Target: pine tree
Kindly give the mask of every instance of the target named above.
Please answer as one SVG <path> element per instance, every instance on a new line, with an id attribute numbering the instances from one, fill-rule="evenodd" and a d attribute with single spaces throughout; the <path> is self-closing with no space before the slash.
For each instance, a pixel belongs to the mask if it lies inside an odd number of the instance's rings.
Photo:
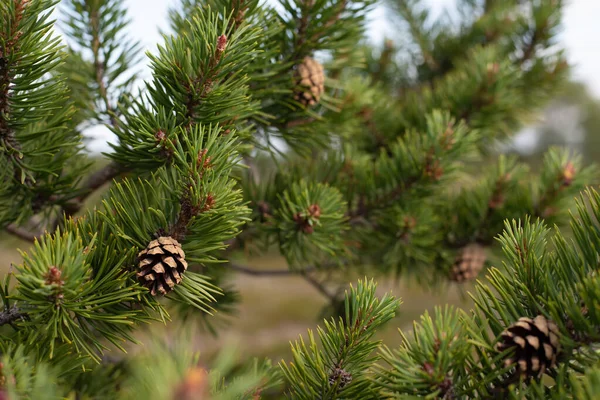
<path id="1" fill-rule="evenodd" d="M 568 70 L 556 40 L 563 6 L 562 0 L 459 0 L 455 16 L 433 20 L 420 0 L 389 0 L 401 40 L 386 40 L 382 47 L 370 46 L 364 38 L 367 13 L 379 4 L 374 0 L 280 0 L 277 8 L 256 0 L 183 0 L 171 9 L 162 45 L 144 57 L 139 44 L 127 36 L 128 12 L 120 0 L 66 0 L 57 7 L 64 44 L 53 30 L 56 0 L 6 0 L 0 3 L 0 227 L 33 244 L 5 277 L 0 288 L 0 398 L 253 399 L 286 396 L 299 399 L 462 398 L 596 398 L 600 392 L 598 259 L 600 246 L 600 194 L 589 188 L 577 203 L 577 214 L 568 216 L 573 197 L 598 176 L 595 166 L 584 167 L 579 157 L 560 149 L 550 149 L 537 170 L 494 149 L 531 118 L 551 98 Z M 211 366 L 191 349 L 194 330 L 173 337 L 141 339 L 142 325 L 199 315 L 208 328 L 219 334 L 218 317 L 235 307 L 236 292 L 223 281 L 231 271 L 260 275 L 285 274 L 303 277 L 331 301 L 332 314 L 320 328 L 292 344 L 293 360 L 275 365 L 268 360 L 251 360 L 240 368 L 234 361 L 235 349 L 224 349 Z M 374 338 L 378 329 L 393 318 L 401 302 L 389 294 L 379 298 L 374 281 L 366 278 L 351 286 L 341 299 L 342 284 L 323 276 L 355 272 L 366 275 L 414 277 L 417 285 L 444 287 L 474 280 L 487 270 L 487 279 L 476 282 L 471 312 L 442 307 L 424 315 L 398 349 L 389 349 Z M 101 167 L 85 156 L 82 131 L 93 125 L 107 126 L 117 138 Z M 254 270 L 236 261 L 238 250 L 262 253 L 275 248 L 287 259 L 287 269 Z M 486 269 L 488 251 L 497 241 L 503 247 L 504 266 Z M 137 69 L 141 61 L 150 65 L 151 79 L 141 84 Z M 89 196 L 109 185 L 98 205 L 90 207 Z M 569 220 L 573 236 L 565 237 L 560 230 Z"/>

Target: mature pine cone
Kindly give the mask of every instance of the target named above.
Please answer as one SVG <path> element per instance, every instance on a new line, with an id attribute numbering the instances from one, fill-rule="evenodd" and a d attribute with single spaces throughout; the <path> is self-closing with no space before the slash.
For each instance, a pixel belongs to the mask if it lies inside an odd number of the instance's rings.
<path id="1" fill-rule="evenodd" d="M 298 65 L 295 74 L 295 79 L 297 87 L 295 91 L 295 99 L 305 106 L 312 106 L 318 102 L 324 90 L 324 84 L 325 78 L 323 66 L 312 58 L 307 56 L 304 59 L 302 63 Z"/>
<path id="2" fill-rule="evenodd" d="M 188 266 L 185 260 L 185 255 L 178 241 L 170 237 L 164 237 L 164 236 L 150 242 L 146 248 L 138 254 L 140 272 L 136 273 L 138 278 L 143 285 L 149 289 L 152 295 L 156 295 L 157 293 L 166 294 L 172 290 L 176 284 L 181 282 L 183 274 Z"/>
<path id="3" fill-rule="evenodd" d="M 454 263 L 452 266 L 450 273 L 450 279 L 457 282 L 462 282 L 475 279 L 484 266 L 486 259 L 486 255 L 485 248 L 475 243 L 472 243 L 462 248 L 457 255 Z"/>
<path id="4" fill-rule="evenodd" d="M 543 374 L 547 368 L 551 368 L 555 365 L 557 354 L 560 348 L 558 327 L 555 323 L 541 315 L 537 315 L 533 320 L 525 317 L 521 318 L 515 323 L 508 327 L 501 335 L 500 341 L 496 345 L 496 350 L 500 352 L 504 351 L 510 348 L 514 348 L 514 353 L 505 360 L 505 366 L 515 365 L 518 371 L 521 375 L 532 376 L 539 376 Z"/>

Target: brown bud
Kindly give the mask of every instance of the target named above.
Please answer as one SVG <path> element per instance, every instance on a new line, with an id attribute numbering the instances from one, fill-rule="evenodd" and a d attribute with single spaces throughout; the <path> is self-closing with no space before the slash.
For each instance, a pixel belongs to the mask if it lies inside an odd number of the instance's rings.
<path id="1" fill-rule="evenodd" d="M 198 154 L 197 160 L 197 164 L 199 167 L 200 165 L 202 170 L 204 170 L 212 167 L 211 161 L 211 157 L 207 155 L 207 149 L 202 149 Z"/>
<path id="2" fill-rule="evenodd" d="M 173 150 L 170 145 L 172 145 L 167 137 L 167 134 L 162 130 L 158 130 L 154 135 L 155 140 L 156 138 L 157 146 L 161 149 L 161 153 L 164 157 L 169 158 L 173 155 Z"/>
<path id="3" fill-rule="evenodd" d="M 308 217 L 304 217 L 301 213 L 296 213 L 293 218 L 297 225 L 298 229 L 307 234 L 311 234 L 315 231 Z"/>
<path id="4" fill-rule="evenodd" d="M 179 400 L 208 400 L 210 397 L 210 385 L 207 371 L 204 368 L 196 367 L 189 369 L 183 381 L 177 388 L 172 398 Z"/>
<path id="5" fill-rule="evenodd" d="M 440 164 L 439 160 L 436 160 L 432 162 L 428 162 L 425 169 L 425 175 L 431 178 L 436 181 L 440 179 L 443 174 L 443 169 L 440 165 Z"/>
<path id="6" fill-rule="evenodd" d="M 563 186 L 570 186 L 575 177 L 576 171 L 574 165 L 570 162 L 569 161 L 565 167 L 564 167 L 562 175 L 563 182 Z"/>
<path id="7" fill-rule="evenodd" d="M 441 138 L 440 144 L 444 150 L 450 150 L 453 146 L 455 142 L 453 125 L 449 124 L 448 125 L 446 129 Z"/>
<path id="8" fill-rule="evenodd" d="M 423 370 L 429 375 L 434 375 L 435 371 L 432 364 L 428 362 L 425 362 L 423 365 Z"/>
<path id="9" fill-rule="evenodd" d="M 308 212 L 311 218 L 319 219 L 321 215 L 321 209 L 319 205 L 317 204 L 313 204 L 308 207 Z"/>
<path id="10" fill-rule="evenodd" d="M 499 72 L 499 64 L 496 62 L 492 63 L 488 63 L 486 67 L 486 69 L 488 80 L 494 80 L 496 76 Z"/>
<path id="11" fill-rule="evenodd" d="M 55 284 L 61 287 L 64 283 L 64 281 L 60 279 L 62 274 L 62 273 L 59 269 L 54 266 L 52 266 L 51 268 L 50 266 L 48 273 L 45 275 L 46 281 L 45 280 L 46 285 L 50 285 Z"/>
<path id="12" fill-rule="evenodd" d="M 203 208 L 202 206 L 201 212 L 204 212 L 209 210 L 213 208 L 215 204 L 215 200 L 211 193 L 208 193 L 206 197 L 204 203 Z"/>
<path id="13" fill-rule="evenodd" d="M 505 198 L 503 194 L 501 193 L 495 193 L 489 201 L 488 206 L 491 209 L 496 209 L 500 207 L 504 204 Z"/>
<path id="14" fill-rule="evenodd" d="M 416 219 L 414 217 L 410 216 L 405 216 L 403 220 L 404 228 L 407 230 L 411 230 L 415 228 L 417 223 Z"/>
<path id="15" fill-rule="evenodd" d="M 155 138 L 158 142 L 162 142 L 166 137 L 166 135 L 164 131 L 160 130 L 158 130 L 155 134 L 154 136 Z"/>
<path id="16" fill-rule="evenodd" d="M 226 35 L 222 35 L 218 37 L 217 42 L 217 55 L 219 55 L 220 56 L 224 51 L 226 47 L 227 43 L 227 37 Z"/>

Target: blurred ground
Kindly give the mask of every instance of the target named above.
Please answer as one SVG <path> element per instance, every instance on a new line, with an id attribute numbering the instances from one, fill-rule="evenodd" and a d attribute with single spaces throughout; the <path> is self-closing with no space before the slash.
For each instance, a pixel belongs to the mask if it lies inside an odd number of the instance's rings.
<path id="1" fill-rule="evenodd" d="M 243 274 L 233 274 L 231 283 L 240 291 L 241 301 L 237 308 L 237 313 L 227 319 L 228 323 L 220 328 L 218 338 L 207 331 L 198 335 L 196 342 L 204 360 L 210 359 L 224 346 L 233 345 L 237 346 L 239 361 L 254 356 L 269 357 L 276 362 L 282 359 L 291 360 L 290 342 L 298 338 L 301 333 L 305 338 L 307 329 L 314 329 L 321 321 L 320 314 L 327 300 L 313 287 L 299 276 L 251 276 Z M 464 287 L 460 290 L 455 286 L 439 288 L 434 292 L 425 291 L 422 287 L 403 281 L 398 282 L 378 276 L 379 290 L 381 294 L 390 291 L 403 302 L 398 314 L 378 335 L 389 347 L 397 347 L 400 342 L 399 328 L 406 331 L 411 329 L 413 321 L 418 318 L 426 310 L 431 310 L 437 305 L 451 304 L 463 307 L 469 307 L 471 303 L 465 293 L 468 288 Z M 0 274 L 4 275 L 11 263 L 20 263 L 20 256 L 14 248 L 28 249 L 29 244 L 6 236 L 0 236 Z M 285 261 L 275 254 L 247 260 L 248 265 L 257 269 L 268 269 L 279 268 L 285 265 Z M 176 322 L 164 326 L 158 323 L 152 325 L 150 331 L 163 336 L 180 329 L 180 325 Z M 355 282 L 360 276 L 347 276 L 348 283 Z"/>
<path id="2" fill-rule="evenodd" d="M 239 351 L 244 357 L 253 356 L 269 356 L 274 360 L 291 359 L 289 342 L 297 339 L 300 334 L 306 336 L 307 329 L 313 329 L 321 322 L 319 315 L 327 301 L 315 288 L 299 277 L 257 277 L 237 274 L 234 279 L 235 286 L 239 289 L 242 301 L 238 309 L 237 317 L 232 319 L 230 327 L 218 338 L 204 337 L 201 346 L 205 351 L 220 347 L 225 343 L 238 343 Z M 390 291 L 403 302 L 395 319 L 377 334 L 389 347 L 396 347 L 400 342 L 399 328 L 406 331 L 412 329 L 412 323 L 426 310 L 432 310 L 437 305 L 450 304 L 468 308 L 471 304 L 467 296 L 455 287 L 450 287 L 436 293 L 425 291 L 422 287 L 378 277 L 378 291 L 382 294 Z M 282 258 L 274 256 L 249 259 L 247 264 L 258 269 L 262 268 L 269 269 L 280 267 L 286 263 Z M 356 282 L 360 277 L 348 277 L 348 284 Z"/>

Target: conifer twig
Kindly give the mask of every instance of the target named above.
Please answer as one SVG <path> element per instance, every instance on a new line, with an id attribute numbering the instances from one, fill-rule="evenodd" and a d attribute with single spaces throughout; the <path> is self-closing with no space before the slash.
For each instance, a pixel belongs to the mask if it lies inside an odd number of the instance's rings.
<path id="1" fill-rule="evenodd" d="M 63 206 L 63 211 L 67 217 L 76 214 L 83 206 L 84 201 L 92 194 L 99 189 L 105 184 L 119 175 L 123 170 L 121 166 L 114 162 L 111 162 L 99 170 L 88 176 L 88 177 L 82 186 L 84 193 L 71 201 L 70 201 Z M 59 217 L 52 226 L 55 228 L 61 218 Z"/>
<path id="2" fill-rule="evenodd" d="M 232 270 L 242 273 L 255 276 L 300 276 L 331 301 L 332 301 L 336 298 L 335 294 L 329 292 L 325 286 L 311 275 L 309 274 L 318 270 L 313 266 L 307 266 L 301 269 L 296 270 L 284 269 L 267 269 L 265 270 L 255 269 L 229 261 L 228 267 Z"/>
<path id="3" fill-rule="evenodd" d="M 6 324 L 11 324 L 16 321 L 20 319 L 24 319 L 26 318 L 26 314 L 20 312 L 20 311 L 14 304 L 12 307 L 5 309 L 5 311 L 0 312 L 0 326 L 2 326 Z"/>
<path id="4" fill-rule="evenodd" d="M 94 61 L 93 63 L 95 72 L 95 79 L 98 86 L 99 94 L 106 107 L 106 112 L 109 117 L 110 123 L 114 128 L 117 124 L 114 114 L 114 110 L 108 97 L 108 91 L 104 81 L 105 77 L 105 69 L 104 64 L 100 59 L 100 49 L 102 45 L 100 38 L 100 30 L 99 11 L 97 9 L 91 12 L 90 17 L 92 40 L 92 50 Z"/>
<path id="5" fill-rule="evenodd" d="M 404 193 L 419 181 L 419 177 L 413 176 L 406 181 L 400 184 L 390 192 L 376 200 L 368 204 L 361 198 L 356 208 L 348 211 L 346 215 L 350 217 L 351 221 L 367 216 L 373 210 L 384 207 L 397 199 Z"/>
<path id="6" fill-rule="evenodd" d="M 196 117 L 195 110 L 211 91 L 216 77 L 218 73 L 217 67 L 222 58 L 226 48 L 228 40 L 227 36 L 223 34 L 218 37 L 214 54 L 209 61 L 208 70 L 198 76 L 190 85 L 183 81 L 188 93 L 187 95 L 186 108 L 187 109 L 186 116 L 189 120 L 188 126 L 191 126 Z"/>
<path id="7" fill-rule="evenodd" d="M 36 233 L 28 230 L 24 228 L 18 226 L 14 224 L 10 224 L 6 226 L 5 230 L 12 235 L 29 242 L 33 242 L 37 237 L 41 235 L 41 233 Z"/>
<path id="8" fill-rule="evenodd" d="M 330 293 L 324 285 L 312 276 L 303 271 L 301 271 L 301 276 L 309 283 L 332 302 L 336 299 L 336 297 L 334 293 Z"/>
<path id="9" fill-rule="evenodd" d="M 297 275 L 301 274 L 305 272 L 311 272 L 317 269 L 313 266 L 309 266 L 304 268 L 300 270 L 280 269 L 255 269 L 242 265 L 238 264 L 234 262 L 229 262 L 228 267 L 232 270 L 242 273 L 255 276 L 288 276 Z"/>

